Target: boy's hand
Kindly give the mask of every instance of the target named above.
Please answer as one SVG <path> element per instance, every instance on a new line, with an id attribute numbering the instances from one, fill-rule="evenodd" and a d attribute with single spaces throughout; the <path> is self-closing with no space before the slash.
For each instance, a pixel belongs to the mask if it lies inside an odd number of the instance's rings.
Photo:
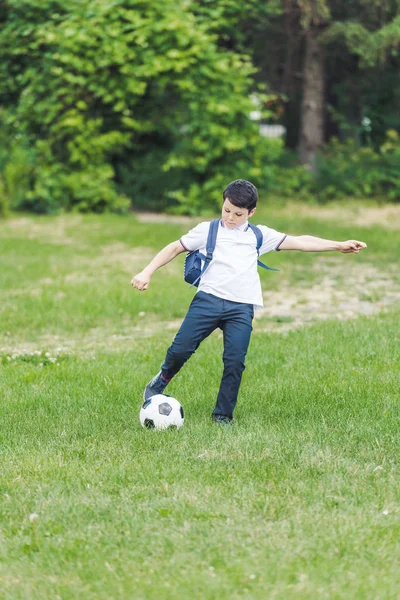
<path id="1" fill-rule="evenodd" d="M 133 287 L 141 291 L 143 291 L 147 290 L 150 280 L 151 276 L 149 275 L 144 271 L 143 271 L 138 274 L 131 280 L 131 285 L 132 283 Z"/>
<path id="2" fill-rule="evenodd" d="M 338 250 L 343 253 L 358 253 L 362 249 L 367 248 L 367 245 L 363 242 L 355 240 L 349 240 L 344 242 L 340 242 L 339 245 Z"/>

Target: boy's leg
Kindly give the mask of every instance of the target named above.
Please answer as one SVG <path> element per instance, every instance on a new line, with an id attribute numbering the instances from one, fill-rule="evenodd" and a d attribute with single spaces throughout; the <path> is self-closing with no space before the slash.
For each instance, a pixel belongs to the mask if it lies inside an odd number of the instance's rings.
<path id="1" fill-rule="evenodd" d="M 253 306 L 249 304 L 242 304 L 233 302 L 225 301 L 227 306 L 225 312 L 222 327 L 224 339 L 224 351 L 223 355 L 224 369 L 216 404 L 213 413 L 213 418 L 220 416 L 224 416 L 231 420 L 235 408 L 243 372 L 245 368 L 244 363 L 252 332 L 252 321 L 254 313 Z"/>
<path id="2" fill-rule="evenodd" d="M 166 358 L 162 368 L 162 375 L 166 380 L 170 380 L 181 368 L 188 359 L 197 349 L 201 342 L 213 332 L 219 325 L 221 317 L 222 300 L 204 292 L 198 292 L 194 298 L 190 306 L 187 314 L 173 342 L 167 352 Z"/>
<path id="3" fill-rule="evenodd" d="M 146 400 L 155 394 L 162 394 L 169 382 L 198 347 L 200 343 L 218 327 L 220 321 L 223 301 L 209 294 L 202 292 L 198 292 L 194 298 L 190 306 L 187 314 L 172 344 L 167 352 L 166 358 L 161 370 L 146 387 L 144 394 L 144 400 Z"/>

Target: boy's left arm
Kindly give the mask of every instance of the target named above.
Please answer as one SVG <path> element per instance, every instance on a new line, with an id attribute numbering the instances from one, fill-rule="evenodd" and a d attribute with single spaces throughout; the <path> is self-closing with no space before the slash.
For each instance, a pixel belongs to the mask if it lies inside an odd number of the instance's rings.
<path id="1" fill-rule="evenodd" d="M 279 246 L 279 250 L 297 250 L 307 252 L 339 251 L 343 253 L 360 253 L 358 252 L 368 246 L 363 242 L 355 240 L 348 240 L 343 242 L 328 240 L 308 235 L 298 236 L 290 236 L 288 235 Z"/>

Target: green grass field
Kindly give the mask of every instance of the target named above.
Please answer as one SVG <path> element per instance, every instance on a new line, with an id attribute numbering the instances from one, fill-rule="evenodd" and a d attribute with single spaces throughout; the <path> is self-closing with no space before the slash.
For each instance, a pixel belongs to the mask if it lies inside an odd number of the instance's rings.
<path id="1" fill-rule="evenodd" d="M 394 222 L 362 223 L 362 209 L 314 209 L 297 206 L 261 208 L 255 221 L 294 234 L 308 233 L 332 239 L 357 238 L 367 242 L 369 249 L 359 255 L 284 253 L 269 254 L 266 263 L 281 268 L 280 274 L 261 273 L 264 292 L 304 298 L 291 311 L 310 301 L 301 295 L 312 288 L 314 297 L 306 318 L 274 313 L 273 307 L 256 319 L 233 428 L 221 429 L 209 420 L 222 374 L 222 338 L 217 332 L 207 340 L 166 390 L 183 402 L 186 423 L 180 431 L 155 432 L 142 429 L 138 417 L 143 387 L 158 370 L 194 292 L 182 280 L 183 255 L 155 275 L 147 293 L 132 290 L 130 280 L 162 246 L 181 236 L 190 225 L 175 222 L 143 223 L 133 217 L 102 216 L 16 217 L 0 223 L 0 395 L 1 399 L 0 462 L 0 598 L 5 600 L 214 599 L 396 599 L 400 598 L 399 357 L 400 318 L 399 227 Z M 330 282 L 332 293 L 342 294 L 322 319 L 319 296 Z M 346 313 L 346 297 L 353 308 Z"/>

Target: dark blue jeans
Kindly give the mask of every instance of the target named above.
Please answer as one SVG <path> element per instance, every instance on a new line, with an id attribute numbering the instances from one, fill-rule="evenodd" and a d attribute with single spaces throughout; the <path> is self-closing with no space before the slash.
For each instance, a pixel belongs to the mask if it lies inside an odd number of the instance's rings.
<path id="1" fill-rule="evenodd" d="M 245 367 L 244 362 L 251 336 L 254 312 L 253 305 L 224 300 L 211 294 L 199 291 L 194 297 L 187 314 L 172 344 L 168 350 L 166 358 L 162 368 L 162 374 L 165 379 L 171 379 L 181 368 L 188 359 L 196 350 L 202 341 L 207 337 L 217 328 L 221 328 L 223 332 L 224 348 L 223 357 L 224 369 L 216 404 L 212 415 L 223 415 L 231 418 L 236 404 L 243 371 Z"/>

